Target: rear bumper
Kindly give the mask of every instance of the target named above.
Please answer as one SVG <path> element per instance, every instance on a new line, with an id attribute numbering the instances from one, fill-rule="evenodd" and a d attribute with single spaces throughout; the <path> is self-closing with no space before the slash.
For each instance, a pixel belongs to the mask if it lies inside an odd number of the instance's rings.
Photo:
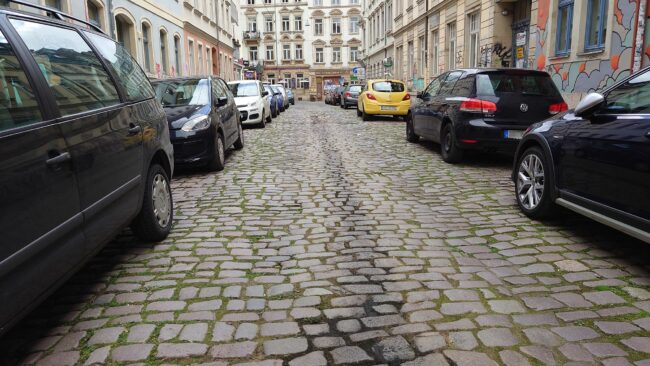
<path id="1" fill-rule="evenodd" d="M 348 105 L 357 105 L 358 103 L 358 98 L 345 98 L 345 104 Z"/>
<path id="2" fill-rule="evenodd" d="M 513 131 L 518 131 L 523 133 L 527 126 L 498 126 L 487 124 L 481 119 L 475 119 L 462 124 L 457 124 L 455 128 L 456 139 L 460 147 L 467 149 L 487 149 L 511 152 L 515 152 L 521 138 L 506 138 L 506 130 Z"/>
<path id="3" fill-rule="evenodd" d="M 410 102 L 406 101 L 405 102 L 395 103 L 385 103 L 371 102 L 367 102 L 363 105 L 365 114 L 376 115 L 389 115 L 404 116 L 408 114 L 410 106 Z M 395 107 L 395 110 L 382 110 L 382 106 L 385 107 Z"/>

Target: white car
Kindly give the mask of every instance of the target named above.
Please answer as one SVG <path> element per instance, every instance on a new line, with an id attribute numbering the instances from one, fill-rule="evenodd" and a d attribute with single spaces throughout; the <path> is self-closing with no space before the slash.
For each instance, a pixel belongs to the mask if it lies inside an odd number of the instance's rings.
<path id="1" fill-rule="evenodd" d="M 265 127 L 265 124 L 272 121 L 270 105 L 270 97 L 263 87 L 261 82 L 256 80 L 241 80 L 239 81 L 229 82 L 228 85 L 235 98 L 235 102 L 240 113 L 242 124 L 256 124 Z"/>
<path id="2" fill-rule="evenodd" d="M 288 94 L 284 85 L 280 84 L 272 84 L 272 86 L 280 90 L 283 96 L 284 104 L 285 109 L 288 109 L 290 105 L 289 101 Z"/>

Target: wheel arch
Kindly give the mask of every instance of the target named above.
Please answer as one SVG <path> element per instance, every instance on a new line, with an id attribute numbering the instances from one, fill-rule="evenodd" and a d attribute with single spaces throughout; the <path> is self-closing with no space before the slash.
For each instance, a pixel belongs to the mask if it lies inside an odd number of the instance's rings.
<path id="1" fill-rule="evenodd" d="M 173 171 L 172 167 L 167 156 L 163 150 L 159 148 L 154 154 L 151 159 L 149 166 L 150 168 L 153 164 L 157 164 L 161 165 L 167 174 L 170 180 L 172 179 Z"/>

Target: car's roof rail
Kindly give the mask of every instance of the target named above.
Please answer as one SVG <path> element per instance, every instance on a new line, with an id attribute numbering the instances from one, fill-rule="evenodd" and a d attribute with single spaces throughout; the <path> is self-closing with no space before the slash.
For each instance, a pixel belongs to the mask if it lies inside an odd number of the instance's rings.
<path id="1" fill-rule="evenodd" d="M 92 23 L 78 18 L 61 11 L 48 7 L 40 5 L 29 3 L 25 1 L 21 0 L 7 0 L 8 2 L 17 4 L 41 10 L 46 12 L 47 16 L 63 21 L 65 21 L 66 18 L 83 24 L 88 26 L 92 29 L 102 34 L 106 34 L 100 27 Z"/>

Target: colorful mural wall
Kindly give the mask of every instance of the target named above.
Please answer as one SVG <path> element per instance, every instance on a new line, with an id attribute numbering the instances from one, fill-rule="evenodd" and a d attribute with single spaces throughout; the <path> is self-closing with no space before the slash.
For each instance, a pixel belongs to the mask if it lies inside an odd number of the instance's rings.
<path id="1" fill-rule="evenodd" d="M 607 43 L 610 48 L 609 58 L 605 59 L 601 58 L 588 60 L 565 62 L 561 60 L 550 60 L 554 54 L 554 46 L 547 41 L 555 38 L 555 25 L 550 17 L 552 0 L 538 0 L 538 14 L 537 25 L 533 27 L 533 37 L 536 41 L 535 50 L 535 58 L 537 69 L 549 72 L 557 86 L 565 93 L 583 93 L 598 90 L 611 85 L 630 75 L 633 61 L 637 14 L 638 0 L 609 0 L 614 2 L 614 17 L 612 31 L 608 33 Z M 572 53 L 576 52 L 579 45 L 572 44 Z M 574 21 L 578 19 L 574 14 Z M 578 25 L 574 24 L 574 29 Z"/>

